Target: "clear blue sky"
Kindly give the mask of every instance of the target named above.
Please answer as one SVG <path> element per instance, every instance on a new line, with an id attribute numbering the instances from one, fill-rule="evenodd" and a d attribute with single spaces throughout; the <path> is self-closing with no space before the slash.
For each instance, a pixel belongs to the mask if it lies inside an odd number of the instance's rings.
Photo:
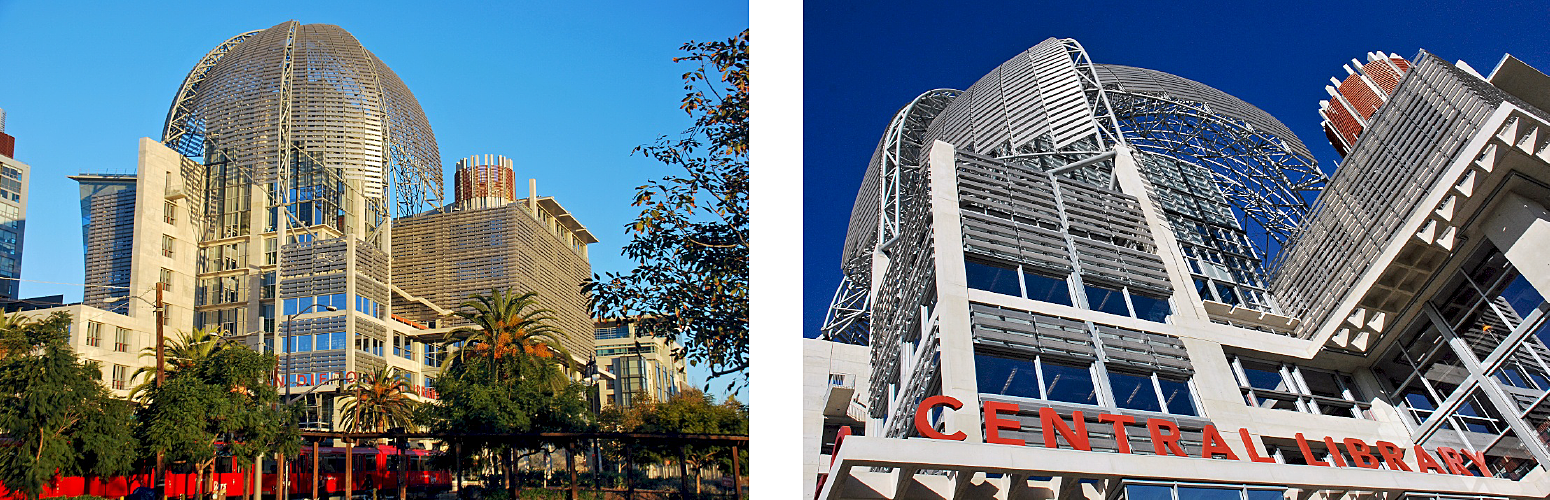
<path id="1" fill-rule="evenodd" d="M 736 1 L 662 2 L 281 2 L 64 2 L 0 0 L 0 105 L 7 113 L 6 132 L 17 138 L 16 158 L 32 167 L 23 279 L 80 284 L 84 278 L 77 185 L 64 176 L 85 172 L 134 172 L 138 138 L 158 138 L 173 94 L 193 64 L 215 45 L 236 34 L 289 21 L 340 25 L 394 70 L 416 95 L 437 137 L 450 198 L 451 168 L 459 158 L 475 154 L 503 154 L 514 159 L 518 179 L 537 178 L 540 196 L 554 196 L 602 241 L 589 249 L 593 272 L 623 272 L 634 266 L 618 252 L 626 241 L 622 227 L 638 213 L 630 206 L 635 187 L 670 171 L 630 150 L 663 134 L 677 134 L 692 122 L 678 107 L 683 91 L 680 75 L 691 68 L 671 61 L 684 41 L 726 39 L 748 27 L 748 4 Z M 22 297 L 64 293 L 68 302 L 81 299 L 81 287 L 22 283 Z M 700 386 L 704 371 L 691 369 L 691 378 Z"/>
<path id="2" fill-rule="evenodd" d="M 1319 128 L 1318 105 L 1332 76 L 1345 77 L 1342 65 L 1371 51 L 1393 52 L 1410 59 L 1422 48 L 1451 62 L 1461 59 L 1487 74 L 1507 52 L 1544 71 L 1550 71 L 1550 4 L 1531 2 L 1336 2 L 1320 5 L 1297 2 L 1224 2 L 1175 5 L 1171 2 L 1011 2 L 949 6 L 939 2 L 809 2 L 804 18 L 804 267 L 803 334 L 815 337 L 839 278 L 839 261 L 849 216 L 866 164 L 892 114 L 920 93 L 937 87 L 964 89 L 998 65 L 1048 37 L 1077 38 L 1095 62 L 1136 66 L 1168 72 L 1210 85 L 1265 110 L 1286 124 L 1313 152 L 1326 172 L 1334 167 L 1335 154 Z"/>

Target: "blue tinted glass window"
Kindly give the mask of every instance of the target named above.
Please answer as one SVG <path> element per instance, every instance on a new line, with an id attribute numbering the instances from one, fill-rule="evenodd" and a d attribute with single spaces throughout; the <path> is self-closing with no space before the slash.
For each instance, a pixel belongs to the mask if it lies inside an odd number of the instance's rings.
<path id="1" fill-rule="evenodd" d="M 1015 296 L 1022 296 L 1017 269 L 971 261 L 965 261 L 965 266 L 968 286 L 971 288 Z"/>
<path id="2" fill-rule="evenodd" d="M 1125 494 L 1126 500 L 1172 500 L 1172 488 L 1167 486 L 1151 485 L 1128 485 L 1125 489 Z"/>
<path id="3" fill-rule="evenodd" d="M 1164 403 L 1169 413 L 1183 415 L 1196 416 L 1197 412 L 1194 406 L 1188 384 L 1184 381 L 1159 377 L 1158 382 L 1164 399 Z"/>
<path id="4" fill-rule="evenodd" d="M 1085 288 L 1090 309 L 1129 317 L 1129 311 L 1122 291 L 1087 285 Z"/>
<path id="5" fill-rule="evenodd" d="M 1180 486 L 1178 489 L 1178 500 L 1241 500 L 1241 491 L 1236 489 L 1209 488 Z"/>
<path id="6" fill-rule="evenodd" d="M 1137 375 L 1112 371 L 1108 374 L 1116 406 L 1123 408 L 1157 412 L 1162 410 L 1149 376 Z"/>
<path id="7" fill-rule="evenodd" d="M 296 352 L 308 352 L 313 350 L 313 336 L 309 335 L 302 335 L 295 338 L 296 344 Z"/>
<path id="8" fill-rule="evenodd" d="M 1047 399 L 1053 400 L 1087 404 L 1098 404 L 1092 378 L 1087 366 L 1073 366 L 1047 361 L 1042 364 L 1043 375 L 1046 387 Z"/>
<path id="9" fill-rule="evenodd" d="M 1171 314 L 1171 308 L 1167 300 L 1154 298 L 1132 293 L 1131 296 L 1131 303 L 1135 310 L 1135 316 L 1144 320 L 1158 322 L 1165 322 L 1166 318 Z"/>
<path id="10" fill-rule="evenodd" d="M 1032 359 L 1017 359 L 985 354 L 975 354 L 977 380 L 979 392 L 1033 398 L 1040 398 L 1035 366 Z"/>
<path id="11" fill-rule="evenodd" d="M 1220 301 L 1229 305 L 1239 305 L 1239 300 L 1234 292 L 1234 288 L 1222 283 L 1215 283 Z"/>
<path id="12" fill-rule="evenodd" d="M 1258 490 L 1252 489 L 1247 491 L 1247 500 L 1284 500 L 1285 496 L 1285 490 Z"/>
<path id="13" fill-rule="evenodd" d="M 1072 306 L 1071 294 L 1064 278 L 1054 278 L 1025 272 L 1023 276 L 1027 291 L 1027 298 L 1040 301 Z"/>
<path id="14" fill-rule="evenodd" d="M 1528 316 L 1544 299 L 1541 295 L 1527 280 L 1524 276 L 1520 275 L 1510 282 L 1501 294 L 1508 302 L 1520 318 Z"/>
<path id="15" fill-rule="evenodd" d="M 296 314 L 297 306 L 297 299 L 285 299 L 283 302 L 283 315 L 291 315 Z"/>
<path id="16" fill-rule="evenodd" d="M 1241 364 L 1249 386 L 1258 389 L 1282 391 L 1287 391 L 1284 380 L 1279 371 L 1279 367 L 1272 364 L 1242 360 Z"/>

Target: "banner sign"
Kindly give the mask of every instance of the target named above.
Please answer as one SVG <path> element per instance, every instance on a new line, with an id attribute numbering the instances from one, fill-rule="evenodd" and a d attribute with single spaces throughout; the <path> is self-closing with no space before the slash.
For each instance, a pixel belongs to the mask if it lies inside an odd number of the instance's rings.
<path id="1" fill-rule="evenodd" d="M 1370 445 L 1361 439 L 1324 437 L 1321 442 L 1328 448 L 1333 466 L 1378 469 L 1385 463 L 1390 470 L 1427 472 L 1468 476 L 1476 475 L 1464 463 L 1470 461 L 1482 472 L 1489 471 L 1484 453 L 1441 447 L 1434 448 L 1435 457 L 1419 444 L 1409 449 L 1381 439 Z M 1169 420 L 1150 418 L 1140 422 L 1135 416 L 1098 414 L 1098 422 L 1112 425 L 1119 453 L 1133 453 L 1129 440 L 1130 426 L 1144 426 L 1156 455 L 1190 457 L 1179 444 L 1182 434 L 1177 424 Z M 1083 411 L 1072 411 L 1070 421 L 1065 419 L 1052 408 L 1043 407 L 1038 410 L 1044 448 L 1058 449 L 1061 441 L 1070 449 L 1092 452 Z M 1248 457 L 1237 456 L 1214 425 L 1207 424 L 1202 431 L 1200 458 L 1216 458 L 1276 464 L 1275 458 L 1260 455 L 1247 429 L 1238 429 L 1236 437 L 1242 441 Z M 1003 431 L 1020 431 L 1019 421 L 1002 417 L 1016 414 L 1022 409 L 1015 403 L 984 401 L 982 411 L 986 443 L 1021 446 L 1027 445 L 1023 439 L 1002 436 Z M 915 428 L 921 436 L 933 439 L 963 441 L 968 437 L 961 430 L 947 435 L 935 429 L 929 415 L 938 408 L 960 410 L 964 405 L 955 398 L 938 394 L 924 399 L 915 411 Z M 1331 463 L 1317 459 L 1303 433 L 1297 433 L 1294 438 L 1307 465 L 1331 467 Z M 1351 459 L 1349 463 L 1341 453 L 1342 448 Z"/>

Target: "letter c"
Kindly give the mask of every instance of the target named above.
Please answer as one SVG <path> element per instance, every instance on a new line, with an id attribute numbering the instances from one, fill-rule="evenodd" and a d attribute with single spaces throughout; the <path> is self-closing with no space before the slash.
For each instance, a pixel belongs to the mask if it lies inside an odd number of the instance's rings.
<path id="1" fill-rule="evenodd" d="M 920 435 L 928 438 L 935 439 L 961 441 L 966 439 L 966 434 L 960 430 L 952 434 L 942 434 L 931 425 L 929 416 L 931 411 L 939 406 L 946 406 L 954 410 L 962 409 L 962 402 L 952 397 L 944 395 L 935 395 L 927 398 L 921 402 L 915 413 L 915 428 Z"/>

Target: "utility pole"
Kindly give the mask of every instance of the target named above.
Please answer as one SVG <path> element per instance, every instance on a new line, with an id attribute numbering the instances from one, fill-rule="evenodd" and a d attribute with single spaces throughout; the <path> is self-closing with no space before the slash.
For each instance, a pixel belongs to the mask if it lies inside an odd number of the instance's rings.
<path id="1" fill-rule="evenodd" d="M 155 284 L 156 302 L 155 306 L 156 352 L 156 388 L 161 389 L 165 381 L 165 363 L 164 350 L 165 342 L 164 328 L 165 318 L 165 305 L 163 299 L 164 283 L 159 281 Z M 155 483 L 158 500 L 166 500 L 164 452 L 159 450 L 156 456 L 156 476 Z"/>

